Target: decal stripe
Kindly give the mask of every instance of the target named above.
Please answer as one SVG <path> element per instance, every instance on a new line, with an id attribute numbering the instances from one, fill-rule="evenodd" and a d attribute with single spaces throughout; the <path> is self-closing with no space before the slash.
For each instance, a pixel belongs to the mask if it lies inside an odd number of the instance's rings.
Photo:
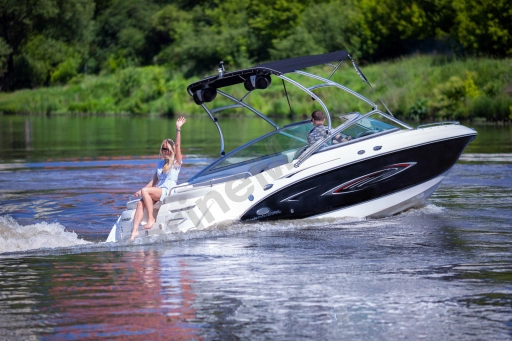
<path id="1" fill-rule="evenodd" d="M 347 192 L 351 192 L 364 189 L 367 186 L 372 185 L 378 182 L 382 181 L 402 172 L 416 164 L 416 162 L 404 162 L 401 163 L 390 165 L 383 167 L 384 169 L 364 175 L 355 179 L 346 182 L 322 194 L 322 195 L 333 195 L 342 194 Z"/>
<path id="2" fill-rule="evenodd" d="M 283 202 L 288 202 L 295 201 L 300 201 L 295 199 L 294 198 L 317 187 L 319 186 L 316 186 L 308 189 L 295 194 L 280 201 Z"/>

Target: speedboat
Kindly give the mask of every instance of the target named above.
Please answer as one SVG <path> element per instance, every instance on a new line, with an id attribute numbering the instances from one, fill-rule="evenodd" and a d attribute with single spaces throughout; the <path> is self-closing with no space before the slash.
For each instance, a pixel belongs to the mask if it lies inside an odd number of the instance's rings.
<path id="1" fill-rule="evenodd" d="M 260 221 L 284 219 L 295 219 L 357 217 L 383 217 L 396 214 L 410 208 L 423 205 L 447 175 L 465 148 L 476 137 L 477 132 L 456 122 L 439 122 L 412 127 L 394 117 L 381 100 L 383 111 L 375 101 L 333 80 L 340 75 L 343 60 L 351 64 L 362 81 L 372 86 L 346 50 L 324 54 L 299 57 L 260 64 L 250 68 L 229 72 L 225 71 L 222 63 L 216 75 L 207 77 L 188 86 L 187 91 L 197 105 L 201 106 L 217 128 L 220 138 L 220 157 L 187 181 L 175 187 L 164 200 L 155 204 L 156 223 L 149 229 L 143 229 L 147 217 L 141 223 L 139 238 L 208 228 L 225 221 Z M 308 144 L 308 133 L 314 128 L 310 119 L 299 121 L 280 127 L 271 119 L 271 115 L 251 104 L 251 94 L 264 91 L 272 86 L 282 86 L 284 96 L 291 109 L 290 98 L 302 93 L 313 106 L 324 112 L 326 119 L 326 135 L 312 144 Z M 247 111 L 266 121 L 271 127 L 271 131 L 226 153 L 224 149 L 224 133 L 216 114 L 228 110 Z M 130 238 L 137 199 L 128 202 L 125 210 L 114 225 L 108 237 L 107 243 Z M 357 103 L 354 111 L 347 111 L 348 105 L 343 101 L 344 109 L 330 104 L 321 97 L 335 98 L 336 94 Z M 335 95 L 324 96 L 325 92 L 333 90 Z M 345 137 L 339 144 L 339 136 Z"/>

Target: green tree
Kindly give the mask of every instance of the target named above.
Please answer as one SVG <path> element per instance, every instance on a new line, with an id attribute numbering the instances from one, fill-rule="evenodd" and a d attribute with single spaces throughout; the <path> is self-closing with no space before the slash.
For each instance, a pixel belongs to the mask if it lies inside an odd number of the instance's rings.
<path id="1" fill-rule="evenodd" d="M 353 56 L 359 57 L 367 52 L 372 52 L 375 48 L 372 41 L 373 35 L 365 21 L 364 13 L 350 1 L 333 1 L 328 3 L 322 3 L 309 6 L 299 20 L 297 25 L 288 36 L 274 41 L 274 47 L 270 50 L 273 59 L 293 57 L 303 55 L 324 53 L 344 49 L 348 50 Z"/>
<path id="2" fill-rule="evenodd" d="M 89 64 L 95 71 L 99 71 L 100 68 L 107 71 L 114 71 L 120 68 L 131 66 L 138 66 L 152 63 L 152 58 L 156 54 L 154 45 L 148 40 L 148 36 L 151 29 L 151 17 L 159 8 L 153 1 L 149 0 L 144 2 L 137 0 L 111 0 L 109 4 L 102 12 L 98 13 L 96 20 L 95 39 L 91 47 L 92 51 Z"/>
<path id="3" fill-rule="evenodd" d="M 31 38 L 22 48 L 19 56 L 16 57 L 16 63 L 18 75 L 26 75 L 30 80 L 30 87 L 36 87 L 56 83 L 65 82 L 77 74 L 77 70 L 80 60 L 80 56 L 76 49 L 62 41 L 46 37 L 42 35 L 38 35 Z"/>
<path id="4" fill-rule="evenodd" d="M 14 80 L 14 57 L 19 51 L 21 45 L 34 30 L 37 21 L 55 16 L 56 8 L 53 0 L 44 0 L 40 1 L 34 0 L 30 0 L 21 2 L 14 0 L 0 0 L 0 36 L 3 42 L 2 54 L 5 60 L 3 69 L 6 69 L 1 76 L 2 89 L 10 89 Z"/>
<path id="5" fill-rule="evenodd" d="M 153 16 L 153 29 L 169 42 L 158 55 L 158 61 L 179 68 L 183 68 L 188 75 L 213 71 L 218 66 L 220 61 L 224 61 L 227 67 L 234 67 L 247 66 L 249 62 L 248 50 L 250 45 L 256 42 L 247 25 L 247 14 L 246 10 L 249 0 L 238 1 L 234 0 L 220 1 L 216 0 L 207 7 L 198 5 L 187 11 L 178 8 L 174 5 L 167 5 Z"/>
<path id="6" fill-rule="evenodd" d="M 451 22 L 449 18 L 453 16 L 450 3 L 446 0 L 364 0 L 353 4 L 364 17 L 362 30 L 364 34 L 361 39 L 361 52 L 364 58 L 372 61 L 390 58 L 394 58 L 407 53 L 413 46 L 421 46 L 421 41 L 430 40 L 446 39 L 446 32 L 451 28 Z"/>
<path id="7" fill-rule="evenodd" d="M 0 80 L 2 79 L 8 70 L 8 65 L 7 61 L 13 50 L 12 49 L 6 42 L 4 38 L 0 36 Z M 2 82 L 0 81 L 0 92 L 2 89 Z"/>
<path id="8" fill-rule="evenodd" d="M 512 8 L 510 1 L 504 0 L 483 1 L 471 0 L 454 0 L 453 5 L 456 14 L 454 26 L 452 32 L 456 39 L 465 46 L 468 50 L 473 52 L 493 55 L 502 57 L 507 56 L 512 56 Z"/>
<path id="9" fill-rule="evenodd" d="M 297 25 L 303 13 L 312 1 L 308 0 L 250 0 L 247 7 L 248 22 L 247 23 L 251 31 L 256 37 L 258 44 L 253 47 L 251 53 L 258 60 L 265 60 L 269 58 L 269 52 L 274 46 L 275 41 L 283 39 L 288 36 Z"/>
<path id="10" fill-rule="evenodd" d="M 416 42 L 420 42 L 425 39 L 436 39 L 445 38 L 453 23 L 453 9 L 447 0 L 337 0 L 333 0 L 326 3 L 311 4 L 299 18 L 296 27 L 291 30 L 290 34 L 275 41 L 271 50 L 272 58 L 280 58 L 311 53 L 322 53 L 342 49 L 348 50 L 353 56 L 371 61 L 399 56 L 405 53 Z"/>
<path id="11" fill-rule="evenodd" d="M 10 51 L 4 58 L 6 71 L 0 76 L 3 88 L 7 90 L 22 87 L 42 85 L 49 83 L 51 72 L 71 55 L 78 60 L 84 59 L 88 51 L 88 47 L 92 34 L 92 16 L 94 12 L 94 0 L 28 0 L 24 1 L 8 0 L 0 0 L 0 36 L 4 42 L 4 51 Z M 34 50 L 35 46 L 48 46 L 57 43 L 58 47 L 56 54 L 61 54 L 63 49 L 74 51 L 70 53 L 65 53 L 65 58 L 58 61 L 59 57 L 52 56 L 53 50 L 46 50 L 46 55 Z M 51 65 L 45 69 L 46 75 L 42 75 L 41 65 Z M 40 36 L 44 37 L 47 43 L 43 44 Z"/>

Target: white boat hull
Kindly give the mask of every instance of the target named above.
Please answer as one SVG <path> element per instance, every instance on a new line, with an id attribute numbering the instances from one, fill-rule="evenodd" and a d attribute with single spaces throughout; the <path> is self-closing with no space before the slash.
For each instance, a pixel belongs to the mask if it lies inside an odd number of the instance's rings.
<path id="1" fill-rule="evenodd" d="M 157 203 L 155 212 L 156 222 L 151 229 L 143 230 L 145 219 L 139 228 L 139 237 L 144 238 L 161 234 L 185 232 L 195 229 L 204 229 L 228 220 L 243 220 L 252 221 L 285 219 L 360 217 L 382 217 L 392 215 L 412 207 L 423 205 L 443 180 L 466 146 L 475 134 L 473 130 L 459 125 L 453 125 L 401 132 L 370 139 L 314 155 L 298 167 L 293 167 L 293 154 L 289 156 L 290 162 L 268 169 L 261 165 L 262 171 L 250 176 L 224 181 L 211 180 L 208 185 L 188 184 L 183 185 L 161 203 Z M 129 202 L 127 207 L 112 229 L 107 241 L 112 242 L 129 239 L 133 223 L 136 202 Z M 361 156 L 360 150 L 368 151 Z M 383 147 L 377 150 L 376 145 Z"/>

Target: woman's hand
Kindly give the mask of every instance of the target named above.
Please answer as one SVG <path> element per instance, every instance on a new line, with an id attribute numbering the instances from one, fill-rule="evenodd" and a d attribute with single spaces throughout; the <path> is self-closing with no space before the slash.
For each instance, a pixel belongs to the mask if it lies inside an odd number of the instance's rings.
<path id="1" fill-rule="evenodd" d="M 136 197 L 140 197 L 141 195 L 141 190 L 140 190 L 136 192 L 135 192 L 134 196 Z"/>
<path id="2" fill-rule="evenodd" d="M 176 124 L 176 129 L 180 129 L 185 123 L 186 122 L 186 118 L 185 117 L 181 117 L 177 119 Z"/>

